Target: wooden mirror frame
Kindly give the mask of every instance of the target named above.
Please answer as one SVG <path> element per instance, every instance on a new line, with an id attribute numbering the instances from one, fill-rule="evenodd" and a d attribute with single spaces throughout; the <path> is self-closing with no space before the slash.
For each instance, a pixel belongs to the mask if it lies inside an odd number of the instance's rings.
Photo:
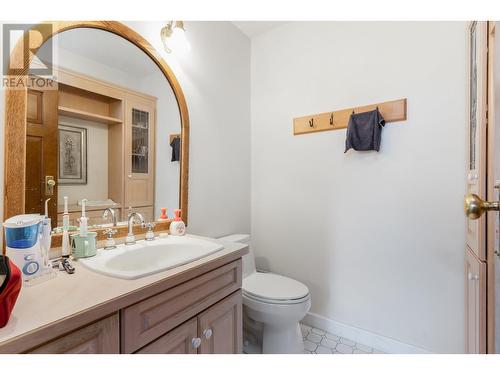
<path id="1" fill-rule="evenodd" d="M 47 22 L 34 26 L 31 30 L 38 30 L 43 38 L 41 45 L 55 35 L 68 30 L 80 28 L 90 28 L 103 30 L 117 35 L 129 41 L 143 51 L 159 68 L 169 83 L 175 95 L 180 114 L 181 130 L 180 193 L 180 205 L 183 220 L 187 225 L 188 217 L 188 189 L 189 157 L 189 120 L 187 104 L 181 87 L 173 72 L 166 62 L 148 41 L 129 27 L 117 21 L 63 21 L 61 22 Z M 26 130 L 27 88 L 6 88 L 5 94 L 5 134 L 4 147 L 5 151 L 4 172 L 4 219 L 20 214 L 25 213 L 25 188 Z M 27 73 L 31 62 L 30 56 L 23 56 L 23 43 L 17 43 L 10 56 L 11 60 L 18 59 L 24 59 L 25 74 Z M 167 231 L 169 222 L 162 222 L 157 229 Z M 53 246 L 56 247 L 60 241 L 60 235 L 53 235 Z M 126 236 L 126 230 L 118 230 L 117 237 Z M 52 30 L 47 32 L 46 24 L 52 24 Z M 98 239 L 103 238 L 102 230 L 98 230 L 99 234 Z M 141 229 L 136 232 L 141 233 Z"/>

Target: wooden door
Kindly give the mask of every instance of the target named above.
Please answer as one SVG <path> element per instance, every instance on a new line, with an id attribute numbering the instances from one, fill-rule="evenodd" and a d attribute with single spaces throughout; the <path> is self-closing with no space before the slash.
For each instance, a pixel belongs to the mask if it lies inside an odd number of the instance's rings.
<path id="1" fill-rule="evenodd" d="M 197 318 L 194 318 L 183 324 L 136 352 L 139 354 L 197 354 L 197 341 L 198 337 L 197 334 L 198 328 Z"/>
<path id="2" fill-rule="evenodd" d="M 237 291 L 216 304 L 199 315 L 198 320 L 198 334 L 201 339 L 200 354 L 240 354 L 242 351 L 242 300 L 241 291 Z"/>
<path id="3" fill-rule="evenodd" d="M 486 200 L 488 159 L 487 150 L 487 139 L 488 67 L 488 22 L 471 22 L 468 31 L 469 50 L 468 59 L 468 104 L 467 127 L 468 140 L 467 161 L 467 177 L 466 190 L 467 194 L 475 194 Z M 469 274 L 475 275 L 479 278 L 486 278 L 486 239 L 487 233 L 486 229 L 487 215 L 483 215 L 477 220 L 467 218 L 465 254 L 465 280 L 466 290 L 465 295 L 466 309 L 466 345 L 465 349 L 467 353 L 486 353 L 486 298 L 478 298 L 486 295 L 486 284 L 483 279 L 479 280 L 469 280 Z"/>
<path id="4" fill-rule="evenodd" d="M 467 120 L 468 138 L 467 167 L 467 194 L 472 193 L 486 199 L 486 172 L 487 158 L 486 154 L 487 112 L 487 22 L 471 22 L 469 29 L 469 60 L 468 69 L 469 73 L 468 104 L 468 116 Z M 467 232 L 466 243 L 473 253 L 483 262 L 486 258 L 485 244 L 486 228 L 486 217 L 483 216 L 476 220 L 467 219 Z"/>
<path id="5" fill-rule="evenodd" d="M 109 317 L 96 322 L 53 341 L 28 352 L 35 354 L 119 354 L 119 318 L 117 313 Z"/>
<path id="6" fill-rule="evenodd" d="M 125 165 L 126 174 L 125 179 L 125 207 L 136 207 L 153 206 L 154 201 L 155 149 L 155 107 L 152 103 L 127 100 L 126 108 Z"/>
<path id="7" fill-rule="evenodd" d="M 49 205 L 49 215 L 52 220 L 52 227 L 57 226 L 57 185 L 50 186 L 50 181 L 57 182 L 58 154 L 58 90 L 53 88 L 35 90 L 29 89 L 27 93 L 27 121 L 26 144 L 26 169 L 25 192 L 25 213 L 44 213 L 44 203 L 46 199 L 51 198 Z"/>

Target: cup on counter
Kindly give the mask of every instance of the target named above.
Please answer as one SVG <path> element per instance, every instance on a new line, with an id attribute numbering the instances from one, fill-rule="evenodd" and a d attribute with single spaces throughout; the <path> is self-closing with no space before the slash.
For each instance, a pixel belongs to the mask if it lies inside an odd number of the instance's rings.
<path id="1" fill-rule="evenodd" d="M 97 240 L 96 242 L 97 232 L 88 232 L 86 236 L 82 236 L 78 233 L 79 234 L 71 234 L 71 241 L 72 251 L 73 257 L 78 258 L 85 258 L 95 256 L 97 252 Z"/>

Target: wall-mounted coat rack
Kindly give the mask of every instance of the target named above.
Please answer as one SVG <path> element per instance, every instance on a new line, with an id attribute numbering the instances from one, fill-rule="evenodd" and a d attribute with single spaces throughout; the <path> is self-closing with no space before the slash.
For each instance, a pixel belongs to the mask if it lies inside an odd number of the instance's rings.
<path id="1" fill-rule="evenodd" d="M 363 106 L 350 108 L 329 112 L 300 117 L 293 119 L 294 135 L 298 135 L 316 132 L 342 129 L 347 128 L 350 116 L 353 112 L 358 113 L 370 111 L 378 108 L 387 123 L 391 122 L 404 121 L 407 119 L 407 98 L 384 102 Z"/>

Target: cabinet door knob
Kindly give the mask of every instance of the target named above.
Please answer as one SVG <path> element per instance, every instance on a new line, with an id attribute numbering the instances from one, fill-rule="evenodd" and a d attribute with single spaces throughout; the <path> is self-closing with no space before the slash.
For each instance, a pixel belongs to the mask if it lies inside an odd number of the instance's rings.
<path id="1" fill-rule="evenodd" d="M 469 272 L 468 275 L 468 280 L 473 280 L 473 276 L 471 272 Z"/>
<path id="2" fill-rule="evenodd" d="M 192 344 L 193 348 L 197 349 L 201 344 L 201 339 L 197 337 L 192 339 Z"/>
<path id="3" fill-rule="evenodd" d="M 203 334 L 206 339 L 210 339 L 212 335 L 213 332 L 212 331 L 210 328 L 203 330 Z"/>

